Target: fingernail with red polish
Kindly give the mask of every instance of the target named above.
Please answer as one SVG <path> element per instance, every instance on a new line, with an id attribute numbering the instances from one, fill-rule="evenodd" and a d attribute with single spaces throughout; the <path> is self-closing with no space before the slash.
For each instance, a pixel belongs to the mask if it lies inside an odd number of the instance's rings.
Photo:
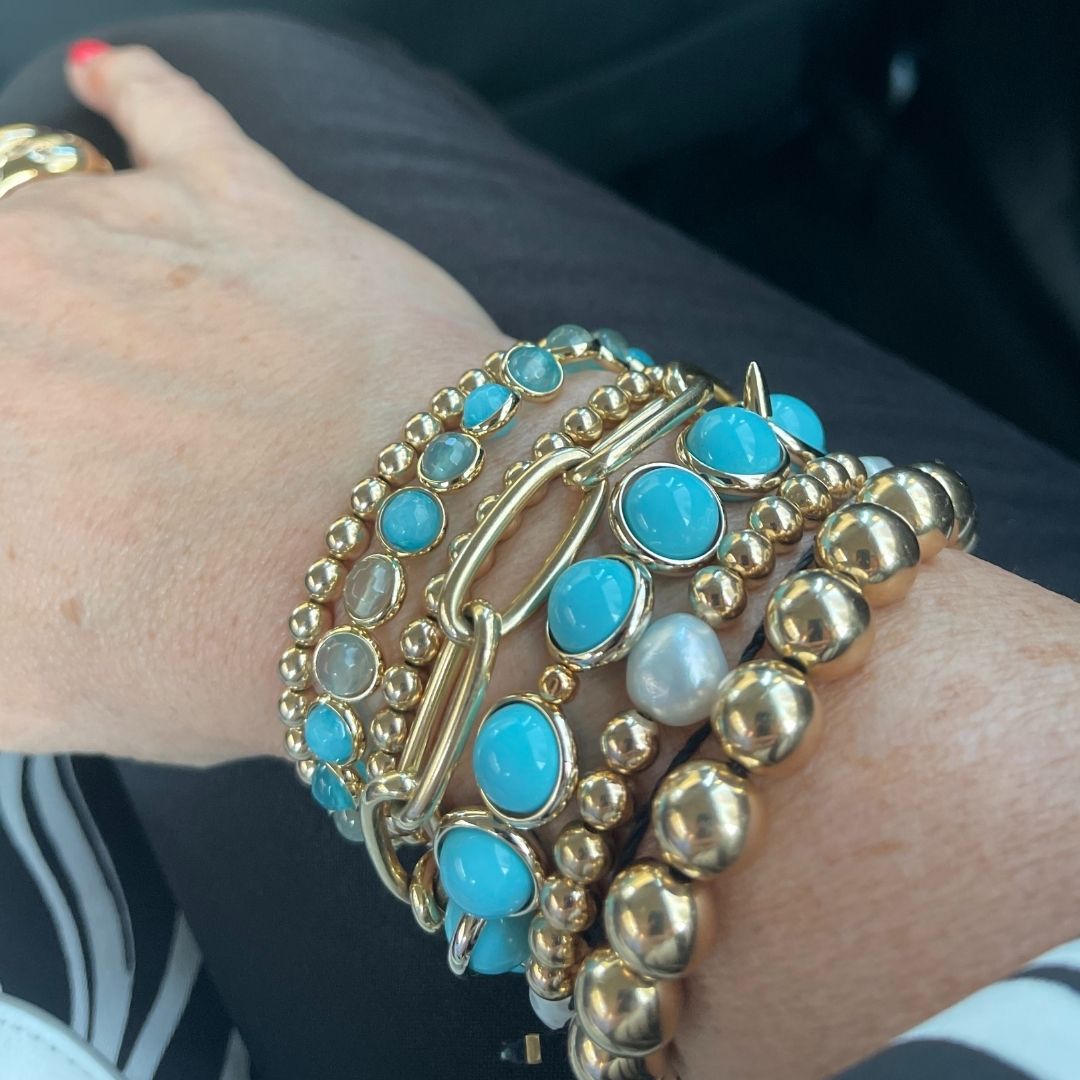
<path id="1" fill-rule="evenodd" d="M 110 49 L 110 44 L 98 39 L 87 38 L 75 41 L 68 48 L 68 61 L 73 65 L 81 65 L 95 58 Z"/>

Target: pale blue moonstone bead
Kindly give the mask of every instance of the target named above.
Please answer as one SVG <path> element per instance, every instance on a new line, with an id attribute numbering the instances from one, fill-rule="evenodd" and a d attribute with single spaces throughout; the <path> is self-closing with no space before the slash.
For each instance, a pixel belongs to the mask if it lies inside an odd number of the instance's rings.
<path id="1" fill-rule="evenodd" d="M 595 339 L 619 360 L 625 360 L 629 347 L 629 343 L 625 336 L 619 332 L 609 328 L 602 328 L 594 332 Z"/>
<path id="2" fill-rule="evenodd" d="M 390 495 L 381 513 L 380 528 L 388 546 L 399 552 L 407 554 L 421 551 L 433 544 L 441 532 L 444 521 L 444 513 L 441 503 L 431 493 L 413 488 L 401 490 Z"/>
<path id="3" fill-rule="evenodd" d="M 826 449 L 824 427 L 816 412 L 806 403 L 795 396 L 784 394 L 770 394 L 770 402 L 773 421 L 782 429 L 810 446 L 822 451 Z"/>
<path id="4" fill-rule="evenodd" d="M 574 324 L 563 324 L 550 331 L 546 336 L 546 343 L 548 348 L 578 348 L 592 344 L 593 334 L 584 327 Z"/>
<path id="5" fill-rule="evenodd" d="M 487 920 L 471 953 L 469 964 L 469 970 L 482 975 L 496 975 L 513 972 L 530 958 L 529 927 L 532 920 L 531 913 L 527 915 Z M 464 913 L 458 904 L 451 900 L 447 906 L 444 923 L 446 938 L 450 941 Z"/>
<path id="6" fill-rule="evenodd" d="M 321 763 L 316 768 L 312 779 L 311 790 L 313 797 L 318 804 L 328 811 L 354 810 L 353 800 L 344 784 L 325 763 Z"/>
<path id="7" fill-rule="evenodd" d="M 558 360 L 548 349 L 533 345 L 524 345 L 513 348 L 507 357 L 506 368 L 509 375 L 520 385 L 533 393 L 542 394 L 550 393 L 558 389 L 562 381 L 562 370 Z"/>
<path id="8" fill-rule="evenodd" d="M 893 467 L 893 464 L 887 457 L 872 455 L 861 456 L 861 460 L 867 471 L 867 476 L 869 477 L 885 470 Z"/>
<path id="9" fill-rule="evenodd" d="M 343 717 L 331 706 L 324 702 L 318 702 L 311 709 L 306 718 L 304 728 L 304 736 L 307 746 L 320 760 L 337 764 L 345 764 L 353 756 L 354 742 L 352 734 Z"/>
<path id="10" fill-rule="evenodd" d="M 480 789 L 498 809 L 513 816 L 528 816 L 540 810 L 550 798 L 558 785 L 561 759 L 560 746 L 550 719 L 542 710 L 527 702 L 511 701 L 498 707 L 487 716 L 478 731 L 473 747 L 473 771 Z"/>
<path id="11" fill-rule="evenodd" d="M 652 356 L 645 350 L 639 347 L 631 347 L 626 352 L 626 360 L 636 360 L 646 366 L 654 366 L 656 362 Z"/>
<path id="12" fill-rule="evenodd" d="M 424 475 L 439 483 L 448 483 L 460 478 L 473 464 L 477 455 L 477 446 L 471 439 L 458 432 L 446 432 L 439 435 L 424 449 L 421 460 L 421 468 Z"/>
<path id="13" fill-rule="evenodd" d="M 462 424 L 465 429 L 473 428 L 481 425 L 498 413 L 505 403 L 512 395 L 512 391 L 503 384 L 492 382 L 473 389 L 466 397 L 463 408 Z"/>
<path id="14" fill-rule="evenodd" d="M 591 651 L 610 638 L 624 623 L 631 609 L 635 593 L 635 575 L 623 561 L 607 557 L 597 557 L 570 564 L 556 579 L 549 595 L 547 621 L 552 640 L 564 653 L 577 654 Z"/>
<path id="15" fill-rule="evenodd" d="M 623 496 L 622 508 L 624 518 L 631 533 L 645 549 L 665 559 L 676 561 L 690 560 L 701 557 L 715 544 L 720 528 L 720 508 L 716 495 L 703 479 L 690 471 L 675 467 L 662 467 L 649 470 L 632 480 Z"/>
<path id="16" fill-rule="evenodd" d="M 534 881 L 531 871 L 520 854 L 506 841 L 492 833 L 469 827 L 456 827 L 449 830 L 439 845 L 437 858 L 441 881 L 449 898 L 467 913 L 484 918 L 501 918 L 521 913 L 530 903 L 534 890 Z"/>
<path id="17" fill-rule="evenodd" d="M 661 723 L 679 727 L 694 724 L 709 717 L 721 681 L 729 668 L 715 632 L 702 620 L 688 613 L 675 613 L 654 621 L 629 653 L 626 670 L 627 690 L 632 703 L 644 714 Z"/>
<path id="18" fill-rule="evenodd" d="M 758 414 L 737 406 L 725 406 L 705 413 L 690 427 L 685 444 L 693 456 L 711 468 L 731 474 L 744 475 L 770 472 L 778 467 L 783 459 L 780 444 L 766 421 Z"/>

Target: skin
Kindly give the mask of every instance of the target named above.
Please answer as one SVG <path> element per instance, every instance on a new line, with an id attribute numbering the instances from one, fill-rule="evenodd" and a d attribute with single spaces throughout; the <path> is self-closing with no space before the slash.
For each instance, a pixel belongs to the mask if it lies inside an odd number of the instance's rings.
<path id="1" fill-rule="evenodd" d="M 406 245 L 308 188 L 241 133 L 216 102 L 146 49 L 125 46 L 68 70 L 72 91 L 125 135 L 139 168 L 126 174 L 30 185 L 0 205 L 6 272 L 0 276 L 0 339 L 5 343 L 4 392 L 0 401 L 0 490 L 7 512 L 0 527 L 0 647 L 11 671 L 0 716 L 0 749 L 91 752 L 197 765 L 280 751 L 275 660 L 286 643 L 284 617 L 299 600 L 302 570 L 322 552 L 322 533 L 411 411 L 508 340 L 457 282 Z M 854 1060 L 914 1023 L 1080 931 L 1077 779 L 1080 743 L 1074 703 L 1080 688 L 1080 616 L 1075 604 L 968 556 L 949 551 L 924 568 L 905 603 L 875 613 L 878 634 L 870 662 L 856 677 L 819 686 L 828 726 L 818 756 L 799 775 L 765 786 L 769 830 L 761 857 L 716 883 L 721 943 L 689 982 L 677 1063 L 681 1076 L 713 1076 L 718 1059 L 741 1080 L 821 1076 Z M 583 380 L 495 444 L 475 493 L 451 507 L 450 535 L 469 527 L 469 506 L 590 388 Z M 516 591 L 515 568 L 544 555 L 572 503 L 569 492 L 554 491 L 481 590 L 497 607 Z M 624 701 L 617 671 L 592 674 L 569 707 L 585 769 L 598 762 L 597 732 Z M 505 641 L 491 695 L 530 689 L 545 660 L 536 623 Z M 745 620 L 721 637 L 732 660 L 759 616 L 768 590 L 755 591 Z M 421 581 L 444 566 L 445 547 L 409 570 Z M 659 611 L 683 604 L 685 582 L 658 591 Z M 452 804 L 474 799 L 463 778 L 449 794 Z M 610 550 L 611 540 L 598 534 L 588 550 Z"/>

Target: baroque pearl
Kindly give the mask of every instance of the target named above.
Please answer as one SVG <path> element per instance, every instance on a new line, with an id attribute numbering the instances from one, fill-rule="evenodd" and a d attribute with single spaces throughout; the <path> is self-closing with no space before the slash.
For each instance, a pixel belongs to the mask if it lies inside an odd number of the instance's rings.
<path id="1" fill-rule="evenodd" d="M 719 685 L 729 667 L 715 633 L 703 620 L 685 613 L 675 613 L 653 622 L 633 648 L 627 662 L 627 688 L 629 696 L 636 707 L 657 721 L 673 726 L 688 726 L 708 717 Z"/>

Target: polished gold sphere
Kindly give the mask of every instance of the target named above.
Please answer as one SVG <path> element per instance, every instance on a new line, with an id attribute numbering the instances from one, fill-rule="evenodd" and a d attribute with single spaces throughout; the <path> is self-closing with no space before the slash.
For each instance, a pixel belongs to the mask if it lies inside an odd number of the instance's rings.
<path id="1" fill-rule="evenodd" d="M 304 690 L 312 685 L 313 677 L 313 659 L 311 651 L 294 646 L 285 650 L 279 662 L 279 674 L 284 684 L 294 690 Z"/>
<path id="2" fill-rule="evenodd" d="M 607 385 L 599 387 L 592 392 L 588 399 L 588 406 L 593 409 L 605 424 L 611 425 L 626 419 L 630 410 L 630 398 L 616 385 Z"/>
<path id="3" fill-rule="evenodd" d="M 383 677 L 382 686 L 383 695 L 389 708 L 399 711 L 406 711 L 416 708 L 423 693 L 423 679 L 416 669 L 403 664 L 397 664 L 387 668 Z"/>
<path id="4" fill-rule="evenodd" d="M 654 391 L 657 392 L 661 390 L 664 379 L 665 371 L 664 366 L 659 363 L 644 367 L 641 373 L 645 375 Z"/>
<path id="5" fill-rule="evenodd" d="M 383 750 L 377 750 L 367 756 L 365 764 L 369 779 L 375 780 L 387 775 L 396 768 L 396 761 L 392 755 Z"/>
<path id="6" fill-rule="evenodd" d="M 539 693 L 544 700 L 554 705 L 561 706 L 572 700 L 578 691 L 579 682 L 577 674 L 570 669 L 561 664 L 552 664 L 544 669 L 539 680 Z"/>
<path id="7" fill-rule="evenodd" d="M 631 405 L 639 405 L 645 403 L 652 395 L 652 387 L 647 376 L 641 372 L 633 371 L 624 371 L 617 378 L 616 385 L 626 396 Z"/>
<path id="8" fill-rule="evenodd" d="M 370 723 L 371 740 L 376 749 L 382 750 L 390 754 L 400 753 L 406 743 L 409 727 L 409 720 L 406 715 L 388 708 L 383 708 L 376 713 Z"/>
<path id="9" fill-rule="evenodd" d="M 406 422 L 403 432 L 405 442 L 417 451 L 423 450 L 443 429 L 443 423 L 430 412 L 419 412 L 410 417 Z"/>
<path id="10" fill-rule="evenodd" d="M 538 459 L 558 450 L 568 448 L 575 443 L 560 431 L 550 431 L 542 434 L 536 439 L 533 445 L 533 457 Z"/>
<path id="11" fill-rule="evenodd" d="M 503 476 L 503 485 L 508 488 L 517 482 L 528 469 L 532 466 L 533 462 L 531 459 L 521 459 L 510 464 L 505 470 Z"/>
<path id="12" fill-rule="evenodd" d="M 319 559 L 308 568 L 304 582 L 309 595 L 313 600 L 324 601 L 335 599 L 343 588 L 346 572 L 345 566 L 337 560 L 328 556 Z"/>
<path id="13" fill-rule="evenodd" d="M 376 516 L 380 505 L 389 491 L 389 486 L 383 479 L 369 477 L 360 481 L 352 490 L 351 503 L 354 513 L 363 520 L 373 520 Z"/>
<path id="14" fill-rule="evenodd" d="M 718 562 L 746 581 L 759 581 L 771 574 L 775 566 L 775 548 L 771 541 L 751 528 L 728 533 L 722 540 L 718 549 Z"/>
<path id="15" fill-rule="evenodd" d="M 403 442 L 395 442 L 383 448 L 379 453 L 377 459 L 377 465 L 380 476 L 388 483 L 392 485 L 402 485 L 411 477 L 415 469 L 417 455 L 411 446 Z"/>
<path id="16" fill-rule="evenodd" d="M 500 497 L 497 493 L 492 493 L 483 497 L 478 501 L 474 515 L 476 523 L 479 524 L 488 516 Z"/>
<path id="17" fill-rule="evenodd" d="M 662 1049 L 651 1055 L 637 1058 L 613 1055 L 602 1048 L 586 1034 L 580 1023 L 576 1020 L 571 1020 L 568 1030 L 568 1058 L 575 1080 L 662 1080 L 669 1075 L 670 1063 L 669 1055 Z"/>
<path id="18" fill-rule="evenodd" d="M 560 929 L 551 925 L 543 914 L 538 914 L 532 920 L 529 930 L 529 942 L 532 955 L 542 966 L 549 968 L 565 968 L 576 967 L 584 957 L 586 950 L 585 940 L 578 934 Z"/>
<path id="19" fill-rule="evenodd" d="M 777 546 L 782 547 L 791 547 L 802 538 L 804 527 L 803 513 L 790 501 L 781 495 L 770 494 L 756 500 L 751 506 L 747 521 L 749 528 L 760 534 Z"/>
<path id="20" fill-rule="evenodd" d="M 941 483 L 928 473 L 914 468 L 892 467 L 876 474 L 867 481 L 858 497 L 859 501 L 883 506 L 897 514 L 911 527 L 918 539 L 921 558 L 928 561 L 946 546 L 955 524 L 955 515 L 949 493 Z"/>
<path id="21" fill-rule="evenodd" d="M 446 577 L 445 572 L 432 576 L 425 587 L 423 596 L 425 609 L 430 616 L 436 617 Z"/>
<path id="22" fill-rule="evenodd" d="M 661 783 L 653 800 L 653 819 L 655 835 L 665 861 L 688 877 L 707 878 L 720 873 L 753 848 L 761 827 L 761 807 L 750 782 L 726 764 L 704 759 L 696 759 L 674 768 Z"/>
<path id="23" fill-rule="evenodd" d="M 492 376 L 482 368 L 473 368 L 466 371 L 458 380 L 458 388 L 462 394 L 466 395 L 479 388 L 492 382 Z"/>
<path id="24" fill-rule="evenodd" d="M 304 760 L 312 756 L 304 738 L 304 734 L 302 728 L 293 728 L 286 731 L 284 744 L 289 757 L 296 761 Z"/>
<path id="25" fill-rule="evenodd" d="M 853 488 L 853 482 L 846 470 L 839 462 L 826 456 L 812 459 L 804 465 L 804 474 L 820 481 L 827 491 L 834 508 L 851 496 Z"/>
<path id="26" fill-rule="evenodd" d="M 460 422 L 464 405 L 464 394 L 456 387 L 445 387 L 436 392 L 431 401 L 431 414 L 447 428 L 456 427 Z"/>
<path id="27" fill-rule="evenodd" d="M 767 639 L 779 656 L 822 678 L 842 677 L 857 669 L 864 661 L 872 644 L 874 628 L 871 619 L 869 606 L 858 587 L 847 577 L 825 569 L 809 569 L 794 574 L 780 583 L 768 601 L 764 622 Z"/>
<path id="28" fill-rule="evenodd" d="M 919 462 L 912 467 L 931 476 L 945 489 L 949 496 L 954 510 L 954 523 L 948 539 L 948 544 L 968 551 L 974 542 L 977 526 L 977 513 L 974 497 L 967 483 L 960 474 L 940 461 Z"/>
<path id="29" fill-rule="evenodd" d="M 676 978 L 691 970 L 710 949 L 716 937 L 717 917 L 711 890 L 701 882 L 686 882 L 677 878 L 669 868 L 655 861 L 647 860 L 631 864 L 613 879 L 604 906 L 604 927 L 608 942 L 624 963 L 639 975 L 657 979 Z"/>
<path id="30" fill-rule="evenodd" d="M 526 964 L 526 977 L 529 987 L 540 997 L 546 1000 L 557 1001 L 567 998 L 573 992 L 575 973 L 571 968 L 552 968 L 544 965 L 532 957 Z"/>
<path id="31" fill-rule="evenodd" d="M 318 602 L 309 600 L 297 606 L 292 613 L 289 620 L 289 630 L 296 644 L 302 646 L 311 646 L 328 629 L 332 621 L 330 611 Z"/>
<path id="32" fill-rule="evenodd" d="M 578 934 L 582 933 L 590 927 L 597 915 L 595 899 L 587 886 L 562 875 L 551 875 L 545 879 L 540 892 L 539 907 L 549 924 L 555 928 Z"/>
<path id="33" fill-rule="evenodd" d="M 626 966 L 611 948 L 600 948 L 586 958 L 577 975 L 574 990 L 576 1016 L 588 1036 L 603 1049 L 613 1054 L 644 1058 L 663 1047 L 674 1037 L 683 1002 L 683 988 L 680 980 L 650 980 L 639 975 Z"/>
<path id="34" fill-rule="evenodd" d="M 607 763 L 616 773 L 631 774 L 643 770 L 653 763 L 659 751 L 660 728 L 656 723 L 632 709 L 617 715 L 606 724 L 601 736 L 601 748 Z"/>
<path id="35" fill-rule="evenodd" d="M 865 483 L 868 476 L 866 467 L 859 456 L 846 452 L 838 452 L 832 451 L 828 456 L 839 464 L 847 473 L 851 482 L 851 493 L 857 493 Z"/>
<path id="36" fill-rule="evenodd" d="M 364 523 L 352 515 L 344 515 L 329 526 L 326 535 L 326 543 L 330 554 L 340 559 L 349 560 L 355 559 L 366 549 L 369 539 L 369 532 Z"/>
<path id="37" fill-rule="evenodd" d="M 591 831 L 581 821 L 565 826 L 555 842 L 553 852 L 556 867 L 566 877 L 583 884 L 590 884 L 599 880 L 607 873 L 611 863 L 611 852 L 606 838 L 601 834 Z"/>
<path id="38" fill-rule="evenodd" d="M 596 442 L 603 433 L 603 423 L 597 412 L 588 406 L 576 406 L 568 411 L 564 416 L 561 423 L 561 432 L 576 445 L 587 446 Z"/>
<path id="39" fill-rule="evenodd" d="M 820 739 L 822 723 L 817 696 L 805 674 L 785 662 L 773 660 L 753 660 L 733 668 L 720 684 L 711 717 L 713 728 L 725 754 L 748 771 L 782 776 L 800 767 L 813 753 Z"/>
<path id="40" fill-rule="evenodd" d="M 661 392 L 668 398 L 674 398 L 685 391 L 689 384 L 689 375 L 680 363 L 670 363 L 663 366 L 660 383 Z"/>
<path id="41" fill-rule="evenodd" d="M 300 724 L 305 716 L 311 700 L 311 695 L 287 687 L 280 695 L 278 708 L 280 720 L 289 728 Z"/>
<path id="42" fill-rule="evenodd" d="M 742 576 L 725 566 L 707 566 L 697 571 L 692 579 L 689 591 L 692 612 L 716 630 L 732 625 L 745 609 L 747 600 L 746 588 Z"/>
<path id="43" fill-rule="evenodd" d="M 497 381 L 501 380 L 505 371 L 506 361 L 506 354 L 501 350 L 495 350 L 488 354 L 482 365 L 483 369 L 490 375 L 493 380 Z"/>
<path id="44" fill-rule="evenodd" d="M 906 596 L 915 580 L 920 557 L 918 540 L 908 524 L 892 511 L 872 503 L 853 503 L 837 510 L 826 520 L 815 539 L 815 553 L 818 565 L 854 579 L 871 607 L 894 603 Z"/>
<path id="45" fill-rule="evenodd" d="M 416 666 L 426 666 L 431 664 L 437 656 L 443 641 L 443 635 L 437 623 L 433 619 L 421 617 L 413 620 L 405 627 L 400 636 L 399 643 L 403 658 L 409 663 Z"/>
<path id="46" fill-rule="evenodd" d="M 784 478 L 778 489 L 778 494 L 793 504 L 803 516 L 805 526 L 822 521 L 830 513 L 832 506 L 832 499 L 825 485 L 819 480 L 803 472 Z"/>
<path id="47" fill-rule="evenodd" d="M 580 814 L 587 826 L 602 831 L 611 831 L 628 822 L 634 811 L 633 799 L 629 784 L 625 776 L 612 770 L 605 769 L 586 774 L 580 781 L 578 787 L 578 798 Z"/>
<path id="48" fill-rule="evenodd" d="M 296 762 L 295 767 L 298 778 L 305 785 L 310 786 L 316 769 L 318 765 L 317 759 L 311 758 L 306 758 Z"/>

